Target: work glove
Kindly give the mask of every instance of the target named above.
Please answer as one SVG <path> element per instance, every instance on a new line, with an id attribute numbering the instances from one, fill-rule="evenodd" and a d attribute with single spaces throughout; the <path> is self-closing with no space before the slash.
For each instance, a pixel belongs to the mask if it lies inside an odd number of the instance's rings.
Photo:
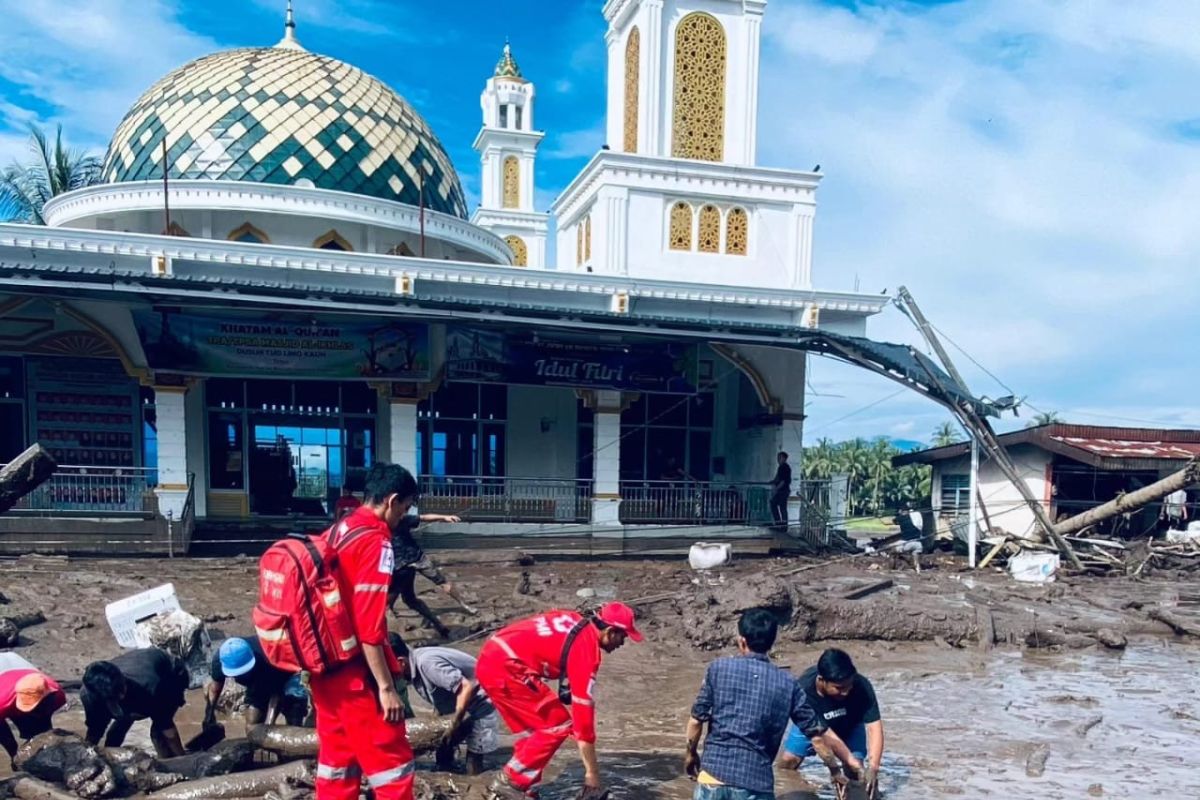
<path id="1" fill-rule="evenodd" d="M 867 764 L 861 775 L 861 780 L 868 798 L 868 800 L 875 800 L 878 796 L 878 768 L 871 764 Z"/>

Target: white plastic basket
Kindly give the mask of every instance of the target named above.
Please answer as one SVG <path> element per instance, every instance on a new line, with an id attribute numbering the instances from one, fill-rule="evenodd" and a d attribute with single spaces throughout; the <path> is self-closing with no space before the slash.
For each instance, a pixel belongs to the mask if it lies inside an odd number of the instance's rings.
<path id="1" fill-rule="evenodd" d="M 11 670 L 36 670 L 35 666 L 18 654 L 10 651 L 0 652 L 0 673 L 7 672 Z"/>
<path id="2" fill-rule="evenodd" d="M 138 623 L 154 617 L 160 613 L 181 610 L 172 584 L 166 584 L 106 605 L 106 617 L 119 645 L 125 648 L 142 648 L 151 646 L 150 642 L 138 629 Z"/>

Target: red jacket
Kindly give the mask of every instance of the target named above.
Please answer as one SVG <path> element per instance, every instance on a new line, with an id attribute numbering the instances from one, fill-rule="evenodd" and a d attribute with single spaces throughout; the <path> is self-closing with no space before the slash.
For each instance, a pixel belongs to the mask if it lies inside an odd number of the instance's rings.
<path id="1" fill-rule="evenodd" d="M 333 545 L 338 550 L 341 590 L 344 598 L 350 598 L 349 605 L 358 639 L 363 645 L 377 645 L 383 647 L 393 674 L 401 672 L 398 663 L 388 644 L 387 607 L 387 593 L 394 566 L 390 527 L 367 507 L 362 506 L 334 525 Z M 366 529 L 342 546 L 342 539 L 357 529 Z"/>
<path id="2" fill-rule="evenodd" d="M 557 680 L 560 676 L 561 655 L 569 632 L 583 618 L 578 612 L 556 609 L 534 617 L 516 622 L 504 628 L 493 637 L 504 653 L 523 664 L 529 671 L 545 680 Z M 589 624 L 576 636 L 567 660 L 567 674 L 571 691 L 572 702 L 570 707 L 574 737 L 580 742 L 592 742 L 596 741 L 594 700 L 593 695 L 595 678 L 602 660 L 598 628 Z"/>

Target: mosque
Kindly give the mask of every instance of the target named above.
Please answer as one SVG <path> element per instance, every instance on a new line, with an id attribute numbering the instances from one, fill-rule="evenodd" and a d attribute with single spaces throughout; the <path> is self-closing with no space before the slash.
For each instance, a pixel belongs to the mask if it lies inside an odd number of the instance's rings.
<path id="1" fill-rule="evenodd" d="M 364 469 L 380 459 L 402 463 L 420 475 L 422 510 L 461 513 L 466 534 L 589 532 L 619 539 L 708 530 L 721 535 L 769 535 L 768 493 L 778 451 L 801 451 L 806 351 L 781 347 L 811 333 L 859 337 L 888 297 L 819 290 L 813 281 L 812 246 L 819 173 L 759 166 L 756 153 L 761 29 L 771 22 L 766 0 L 608 0 L 601 9 L 607 26 L 607 141 L 547 210 L 536 208 L 537 91 L 507 44 L 481 95 L 479 207 L 469 210 L 456 167 L 419 111 L 387 85 L 349 64 L 305 49 L 289 7 L 282 41 L 210 54 L 170 72 L 135 101 L 111 138 L 100 184 L 58 196 L 45 205 L 46 226 L 0 225 L 0 464 L 39 441 L 60 463 L 59 473 L 0 521 L 0 548 L 184 551 L 208 532 L 319 525 L 343 490 L 359 490 Z M 794 522 L 816 498 L 797 480 L 789 506 Z"/>

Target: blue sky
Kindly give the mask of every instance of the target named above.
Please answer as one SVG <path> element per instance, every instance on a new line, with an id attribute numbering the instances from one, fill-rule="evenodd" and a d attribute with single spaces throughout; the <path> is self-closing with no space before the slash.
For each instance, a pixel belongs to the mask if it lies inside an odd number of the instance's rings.
<path id="1" fill-rule="evenodd" d="M 951 347 L 977 393 L 1026 395 L 1030 405 L 1084 424 L 1200 426 L 1200 226 L 1194 222 L 1200 192 L 1200 5 L 1191 0 L 960 0 L 953 2 L 770 0 L 764 26 L 759 154 L 763 165 L 822 169 L 816 236 L 815 283 L 821 288 L 878 292 L 907 284 L 939 329 L 1003 382 L 1003 386 Z M 538 126 L 547 131 L 539 163 L 539 206 L 544 208 L 603 141 L 604 51 L 600 0 L 424 3 L 403 0 L 297 0 L 298 35 L 307 48 L 352 62 L 393 85 L 426 116 L 445 144 L 474 202 L 479 174 L 471 142 L 479 126 L 478 95 L 508 35 L 525 74 L 539 84 Z M 280 37 L 283 3 L 273 0 L 0 0 L 0 164 L 22 155 L 26 122 L 62 123 L 72 143 L 101 150 L 126 107 L 158 77 L 187 60 L 223 47 L 271 44 Z M 816 359 L 810 374 L 808 438 L 880 434 L 922 441 L 945 416 L 937 407 L 861 371 Z M 908 322 L 891 310 L 870 324 L 876 338 L 916 341 Z"/>

